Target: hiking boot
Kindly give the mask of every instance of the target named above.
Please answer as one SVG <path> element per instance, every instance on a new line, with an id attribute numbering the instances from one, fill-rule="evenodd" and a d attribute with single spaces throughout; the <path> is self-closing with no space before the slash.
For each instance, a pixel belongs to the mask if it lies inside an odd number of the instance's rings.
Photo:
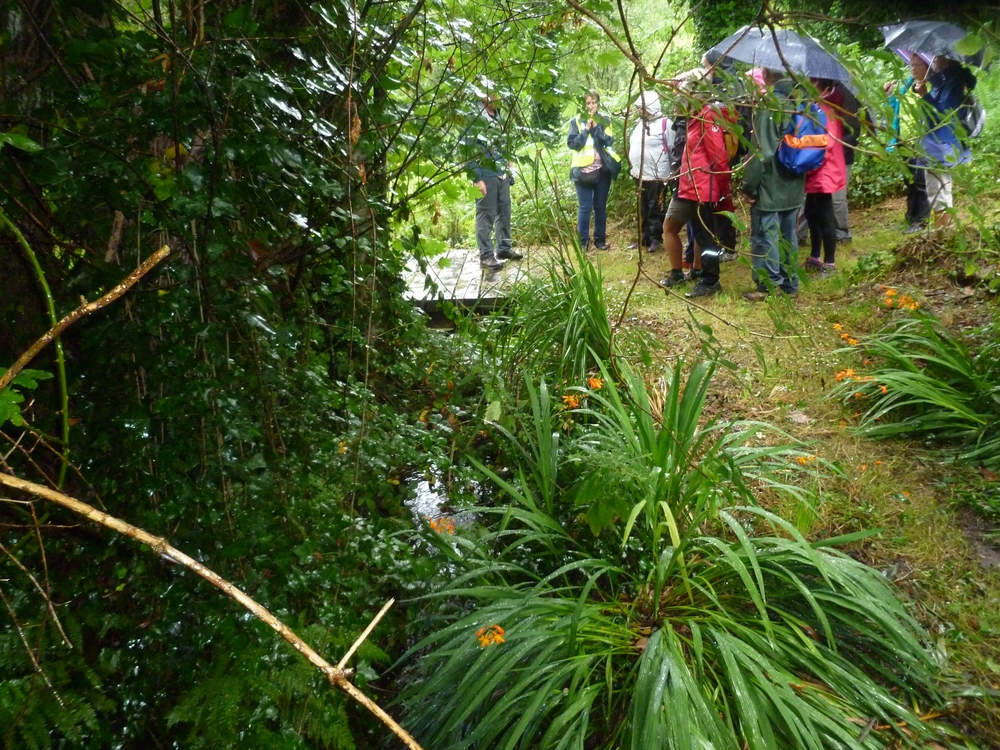
<path id="1" fill-rule="evenodd" d="M 818 258 L 814 257 L 808 257 L 802 265 L 802 269 L 806 271 L 821 271 L 825 268 L 823 262 Z"/>
<path id="2" fill-rule="evenodd" d="M 659 252 L 661 248 L 660 244 L 654 241 L 648 246 L 647 251 L 649 253 L 654 253 Z"/>
<path id="3" fill-rule="evenodd" d="M 512 249 L 503 251 L 499 251 L 495 254 L 496 260 L 507 261 L 518 261 L 522 260 L 524 256 L 520 253 Z"/>
<path id="4" fill-rule="evenodd" d="M 739 258 L 739 254 L 735 251 L 731 250 L 724 250 L 720 258 L 720 262 L 730 262 L 735 261 Z"/>
<path id="5" fill-rule="evenodd" d="M 663 279 L 658 283 L 665 288 L 670 288 L 687 282 L 688 280 L 683 271 L 679 269 L 673 269 L 667 278 Z"/>
<path id="6" fill-rule="evenodd" d="M 628 245 L 627 249 L 630 250 L 635 250 L 639 248 L 639 243 L 637 242 L 633 242 Z"/>
<path id="7" fill-rule="evenodd" d="M 836 274 L 836 267 L 835 263 L 824 263 L 821 271 L 820 272 L 821 276 L 826 277 L 831 276 Z"/>
<path id="8" fill-rule="evenodd" d="M 752 290 L 754 291 L 743 292 L 742 297 L 746 300 L 752 302 L 761 302 L 766 300 L 771 296 L 770 293 L 765 290 Z"/>
<path id="9" fill-rule="evenodd" d="M 480 268 L 485 270 L 494 271 L 503 268 L 504 264 L 501 260 L 499 260 L 494 256 L 486 256 L 480 258 Z"/>
<path id="10" fill-rule="evenodd" d="M 903 230 L 903 234 L 907 235 L 920 233 L 924 231 L 926 227 L 926 225 L 920 222 L 912 222 L 907 228 Z"/>
<path id="11" fill-rule="evenodd" d="M 692 268 L 687 275 L 686 278 L 689 281 L 696 281 L 700 280 L 703 274 L 703 269 L 696 269 Z"/>
<path id="12" fill-rule="evenodd" d="M 607 251 L 611 249 L 609 244 L 605 243 L 595 243 L 595 246 L 598 251 Z"/>
<path id="13" fill-rule="evenodd" d="M 692 291 L 685 294 L 685 298 L 699 298 L 713 296 L 723 290 L 719 282 L 707 283 L 701 279 Z"/>

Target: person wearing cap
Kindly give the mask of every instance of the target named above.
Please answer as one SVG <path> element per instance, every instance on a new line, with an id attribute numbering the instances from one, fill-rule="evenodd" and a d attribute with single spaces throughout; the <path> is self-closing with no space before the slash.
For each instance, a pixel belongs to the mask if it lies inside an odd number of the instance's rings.
<path id="1" fill-rule="evenodd" d="M 757 288 L 742 295 L 749 301 L 761 301 L 776 293 L 795 296 L 798 290 L 796 225 L 798 213 L 805 200 L 805 175 L 797 175 L 779 168 L 774 156 L 796 106 L 791 100 L 793 85 L 781 72 L 766 69 L 761 72 L 763 81 L 776 100 L 768 107 L 766 101 L 760 103 L 753 117 L 751 141 L 754 150 L 746 165 L 741 190 L 751 204 L 751 254 L 752 276 Z"/>
<path id="2" fill-rule="evenodd" d="M 659 251 L 662 241 L 662 224 L 666 207 L 667 181 L 670 177 L 670 152 L 674 139 L 674 131 L 671 119 L 662 115 L 659 97 L 655 92 L 646 91 L 636 99 L 633 107 L 638 113 L 637 123 L 630 137 L 629 150 L 630 174 L 637 182 L 639 193 L 639 214 L 641 229 L 640 241 L 635 245 L 651 252 Z"/>
<path id="3" fill-rule="evenodd" d="M 485 96 L 480 101 L 481 106 L 473 125 L 476 132 L 472 143 L 475 154 L 468 164 L 472 180 L 480 195 L 476 200 L 476 237 L 481 269 L 494 271 L 503 267 L 504 261 L 518 261 L 524 257 L 512 248 L 511 231 L 511 210 L 510 189 L 515 180 L 513 172 L 514 165 L 507 155 L 506 146 L 506 135 L 495 104 L 497 97 Z"/>

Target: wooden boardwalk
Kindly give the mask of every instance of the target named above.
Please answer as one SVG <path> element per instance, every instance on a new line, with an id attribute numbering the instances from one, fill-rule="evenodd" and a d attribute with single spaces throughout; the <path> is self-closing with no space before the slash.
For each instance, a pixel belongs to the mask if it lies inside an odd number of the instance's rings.
<path id="1" fill-rule="evenodd" d="M 447 301 L 467 308 L 487 311 L 493 309 L 504 301 L 507 290 L 527 271 L 521 267 L 526 261 L 505 263 L 504 267 L 496 271 L 480 270 L 478 254 L 475 249 L 449 249 L 445 254 L 428 259 L 426 275 L 421 271 L 415 259 L 409 258 L 404 278 L 407 285 L 406 297 L 429 313 L 437 312 L 441 301 Z"/>

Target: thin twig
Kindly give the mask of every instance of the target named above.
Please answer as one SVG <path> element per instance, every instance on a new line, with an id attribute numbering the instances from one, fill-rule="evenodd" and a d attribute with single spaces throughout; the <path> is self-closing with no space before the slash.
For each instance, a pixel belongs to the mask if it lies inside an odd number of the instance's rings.
<path id="1" fill-rule="evenodd" d="M 110 291 L 94 302 L 83 304 L 67 315 L 28 348 L 14 364 L 0 378 L 0 392 L 6 389 L 16 376 L 42 349 L 75 321 L 106 306 L 121 296 L 170 253 L 170 248 L 164 245 L 145 261 L 134 271 Z"/>
<path id="2" fill-rule="evenodd" d="M 43 679 L 53 694 L 60 707 L 65 708 L 65 704 L 46 673 L 42 668 L 24 633 L 24 631 L 6 595 L 0 586 L 0 599 L 2 599 L 21 640 L 36 671 Z"/>
<path id="3" fill-rule="evenodd" d="M 64 643 L 67 647 L 72 648 L 72 645 L 62 626 L 56 613 L 48 592 L 42 587 L 34 576 L 7 547 L 0 541 L 0 550 L 8 556 L 23 573 L 27 576 L 46 602 L 47 608 L 51 614 Z"/>
<path id="4" fill-rule="evenodd" d="M 197 574 L 235 600 L 275 631 L 327 677 L 329 681 L 347 693 L 374 714 L 412 750 L 422 750 L 419 744 L 385 712 L 352 684 L 343 670 L 330 664 L 268 610 L 237 587 L 197 561 L 170 545 L 165 538 L 155 536 L 146 531 L 107 514 L 81 501 L 40 485 L 0 472 L 0 484 L 48 500 L 150 547 L 156 554 Z M 381 616 L 381 612 L 366 632 L 366 635 Z"/>
<path id="5" fill-rule="evenodd" d="M 343 671 L 346 664 L 350 658 L 361 644 L 365 641 L 374 628 L 395 602 L 395 599 L 389 599 L 376 616 L 353 644 L 337 665 L 338 670 Z"/>

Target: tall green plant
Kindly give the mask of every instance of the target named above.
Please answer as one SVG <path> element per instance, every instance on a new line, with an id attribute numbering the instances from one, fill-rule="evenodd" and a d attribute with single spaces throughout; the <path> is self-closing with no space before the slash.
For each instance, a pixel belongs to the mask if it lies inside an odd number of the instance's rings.
<path id="1" fill-rule="evenodd" d="M 763 426 L 703 424 L 704 393 L 712 368 L 698 364 L 684 384 L 678 367 L 668 378 L 668 395 L 658 422 L 640 377 L 627 373 L 624 395 L 609 381 L 579 411 L 572 440 L 561 444 L 558 463 L 545 462 L 546 486 L 561 488 L 551 512 L 534 499 L 538 465 L 507 480 L 486 469 L 508 497 L 511 506 L 477 508 L 485 528 L 437 542 L 458 575 L 428 600 L 434 626 L 411 650 L 410 686 L 402 696 L 408 724 L 427 745 L 443 748 L 493 747 L 514 748 L 806 748 L 916 746 L 938 731 L 924 722 L 916 709 L 941 702 L 933 687 L 936 668 L 921 631 L 877 572 L 831 548 L 864 535 L 809 543 L 793 526 L 755 504 L 760 478 L 771 477 L 776 491 L 792 490 L 783 472 L 797 452 L 793 446 L 754 449 L 754 436 Z M 611 513 L 596 537 L 575 517 L 583 500 L 587 514 L 602 488 L 609 501 L 632 513 Z M 539 431 L 524 428 L 522 437 L 547 433 L 549 422 Z M 537 457 L 538 450 L 524 445 L 517 454 Z"/>
<path id="2" fill-rule="evenodd" d="M 514 288 L 505 315 L 489 322 L 487 332 L 489 361 L 486 369 L 498 373 L 503 383 L 519 383 L 526 372 L 551 372 L 557 379 L 570 383 L 584 382 L 587 373 L 597 370 L 599 361 L 610 362 L 623 350 L 617 337 L 627 335 L 641 340 L 642 348 L 653 346 L 652 339 L 639 334 L 620 332 L 611 322 L 604 291 L 603 276 L 599 266 L 591 261 L 576 243 L 568 253 L 560 252 L 545 261 L 545 275 L 525 279 Z"/>

